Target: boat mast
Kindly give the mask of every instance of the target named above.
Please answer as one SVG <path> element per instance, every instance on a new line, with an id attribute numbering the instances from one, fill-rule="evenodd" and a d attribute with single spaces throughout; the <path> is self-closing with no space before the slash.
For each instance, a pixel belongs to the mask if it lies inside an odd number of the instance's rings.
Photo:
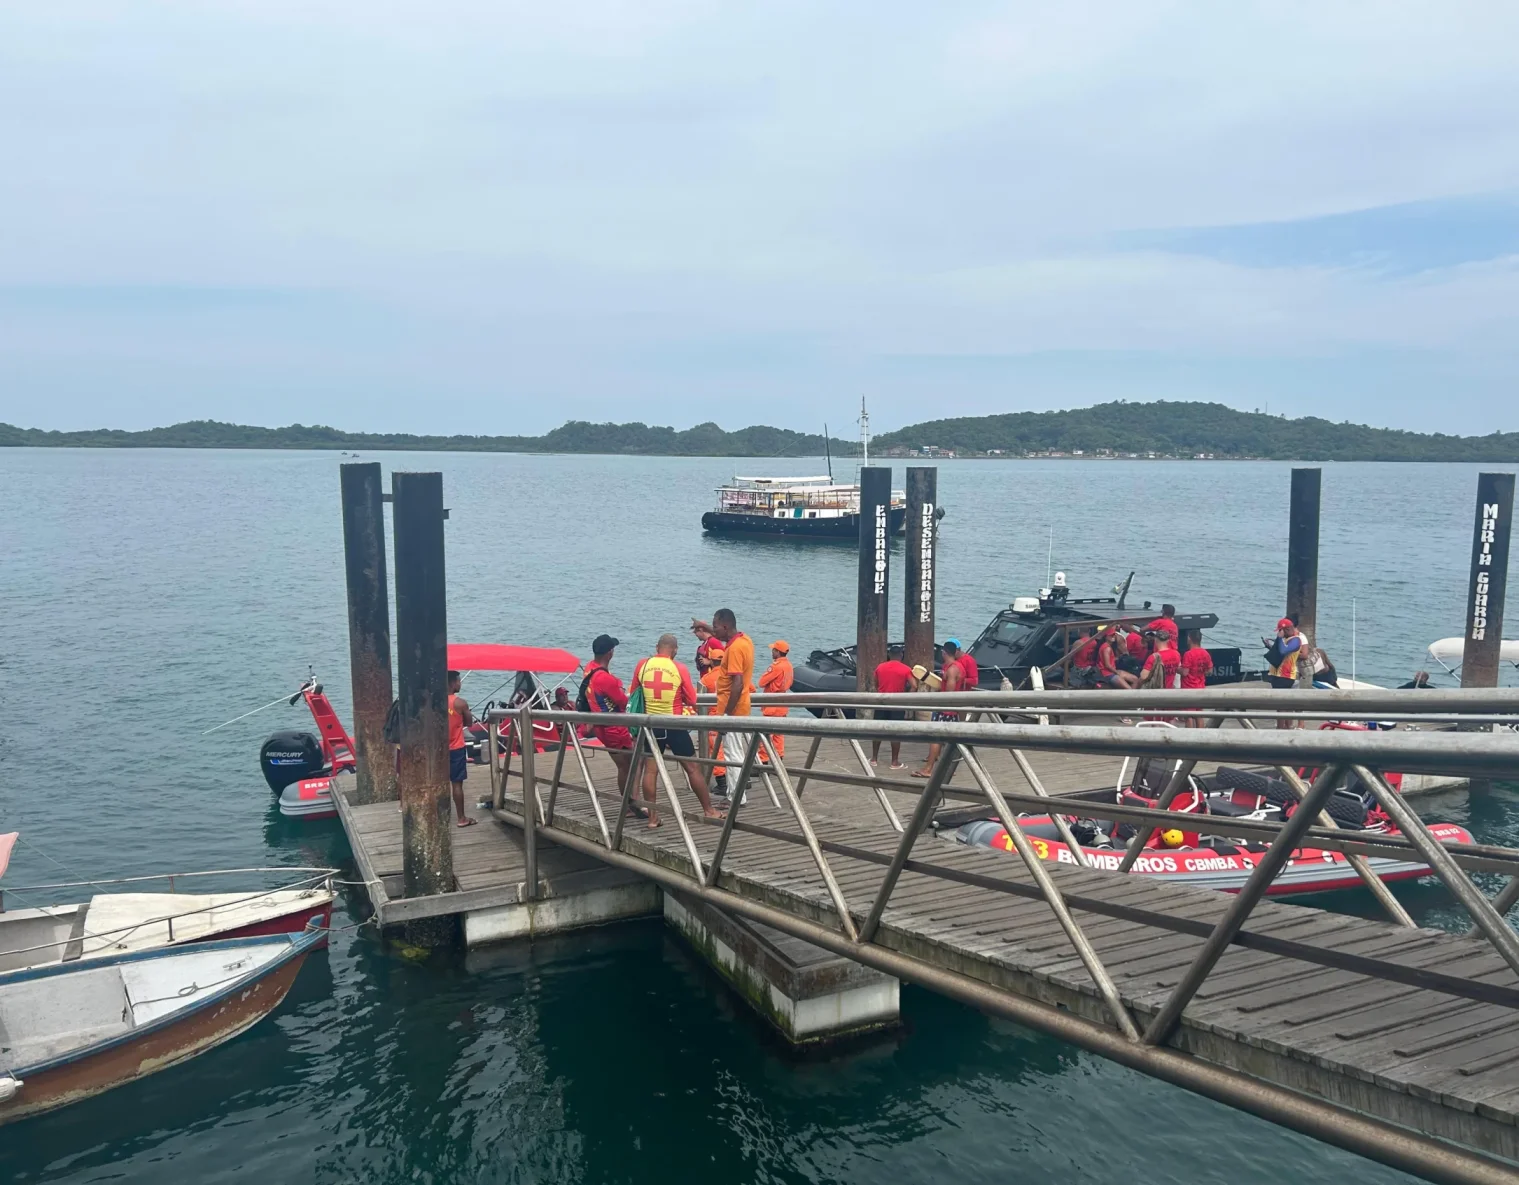
<path id="1" fill-rule="evenodd" d="M 861 466 L 868 466 L 869 462 L 868 448 L 869 444 L 869 418 L 864 395 L 861 399 L 861 412 L 858 422 L 860 426 L 861 434 L 862 457 Z"/>
<path id="2" fill-rule="evenodd" d="M 828 428 L 825 421 L 824 427 L 825 447 L 825 458 L 827 462 L 827 470 L 830 483 L 833 481 L 833 477 L 831 465 L 831 450 L 829 442 Z"/>

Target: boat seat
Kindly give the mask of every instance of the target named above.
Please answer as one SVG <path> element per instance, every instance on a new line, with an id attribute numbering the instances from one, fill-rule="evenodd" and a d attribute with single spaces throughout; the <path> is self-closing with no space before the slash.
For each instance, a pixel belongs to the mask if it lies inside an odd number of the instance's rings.
<path id="1" fill-rule="evenodd" d="M 15 1069 L 57 1057 L 94 1042 L 132 1030 L 131 1009 L 119 967 L 112 966 L 22 980 L 0 986 L 0 1068 Z"/>

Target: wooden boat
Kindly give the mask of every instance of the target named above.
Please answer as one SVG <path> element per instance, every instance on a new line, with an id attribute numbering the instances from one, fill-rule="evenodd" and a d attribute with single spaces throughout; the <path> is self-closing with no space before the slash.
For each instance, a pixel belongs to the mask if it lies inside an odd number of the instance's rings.
<path id="1" fill-rule="evenodd" d="M 301 933 L 313 925 L 323 937 L 330 922 L 333 903 L 332 869 L 289 869 L 279 872 L 307 872 L 303 879 L 279 888 L 210 893 L 111 891 L 97 893 L 84 902 L 0 911 L 0 972 L 99 958 L 211 940 Z M 138 885 L 234 875 L 223 871 L 128 878 L 112 881 L 39 886 L 10 890 L 14 899 L 30 900 L 45 892 L 59 894 L 88 888 L 133 887 Z M 244 874 L 272 870 L 241 870 Z"/>
<path id="2" fill-rule="evenodd" d="M 0 1124 L 45 1112 L 109 1090 L 201 1054 L 243 1032 L 280 1005 L 308 954 L 320 944 L 323 934 L 314 930 L 299 934 L 236 939 L 119 955 L 79 964 L 67 963 L 0 974 Z"/>

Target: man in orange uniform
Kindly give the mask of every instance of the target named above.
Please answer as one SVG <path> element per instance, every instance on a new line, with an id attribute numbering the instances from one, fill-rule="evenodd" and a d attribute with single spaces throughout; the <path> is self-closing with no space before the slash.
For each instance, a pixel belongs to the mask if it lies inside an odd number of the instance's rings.
<path id="1" fill-rule="evenodd" d="M 474 721 L 468 704 L 458 693 L 461 687 L 461 672 L 451 670 L 447 672 L 448 700 L 448 719 L 449 773 L 457 827 L 475 826 L 477 820 L 465 814 L 463 788 L 467 775 L 467 755 L 465 731 Z"/>
<path id="2" fill-rule="evenodd" d="M 697 665 L 701 686 L 708 694 L 717 695 L 718 671 L 722 659 L 723 645 L 703 623 L 699 623 L 707 630 L 705 634 L 692 627 L 701 641 L 697 651 Z M 705 755 L 709 758 L 720 758 L 721 734 L 713 732 L 702 733 Z M 726 795 L 726 767 L 720 764 L 712 766 L 712 781 L 714 792 L 720 795 Z M 719 705 L 708 709 L 706 714 L 719 714 Z"/>
<path id="3" fill-rule="evenodd" d="M 712 621 L 712 633 L 724 646 L 722 663 L 717 670 L 716 690 L 718 698 L 717 715 L 748 717 L 751 713 L 751 698 L 755 658 L 753 642 L 737 629 L 735 615 L 731 609 L 723 608 L 715 612 Z M 746 736 L 736 732 L 724 732 L 721 739 L 722 759 L 727 767 L 741 768 L 745 756 Z"/>
<path id="4" fill-rule="evenodd" d="M 772 664 L 759 678 L 758 689 L 766 694 L 786 694 L 791 690 L 794 679 L 794 670 L 789 658 L 789 644 L 782 639 L 771 643 Z M 783 759 L 785 738 L 778 734 L 771 734 L 770 741 L 777 759 Z M 768 717 L 786 717 L 790 709 L 780 706 L 767 706 L 762 709 L 762 715 Z"/>

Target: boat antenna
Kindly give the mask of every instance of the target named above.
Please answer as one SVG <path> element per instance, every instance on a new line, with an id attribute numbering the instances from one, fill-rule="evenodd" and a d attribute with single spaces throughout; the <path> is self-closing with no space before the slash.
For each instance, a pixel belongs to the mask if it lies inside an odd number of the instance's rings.
<path id="1" fill-rule="evenodd" d="M 825 421 L 824 428 L 825 450 L 825 459 L 827 463 L 828 476 L 831 484 L 833 478 L 831 463 L 831 450 L 829 440 L 828 428 Z"/>
<path id="2" fill-rule="evenodd" d="M 864 396 L 862 393 L 861 402 L 861 410 L 858 422 L 861 430 L 862 466 L 869 466 L 869 417 Z"/>
<path id="3" fill-rule="evenodd" d="M 1122 584 L 1120 589 L 1116 606 L 1116 610 L 1121 613 L 1124 609 L 1128 592 L 1136 571 L 1131 570 L 1127 578 Z"/>
<path id="4" fill-rule="evenodd" d="M 1052 565 L 1053 537 L 1053 525 L 1049 525 L 1049 541 L 1047 553 L 1047 574 L 1046 585 L 1047 587 L 1051 584 L 1053 570 Z"/>

